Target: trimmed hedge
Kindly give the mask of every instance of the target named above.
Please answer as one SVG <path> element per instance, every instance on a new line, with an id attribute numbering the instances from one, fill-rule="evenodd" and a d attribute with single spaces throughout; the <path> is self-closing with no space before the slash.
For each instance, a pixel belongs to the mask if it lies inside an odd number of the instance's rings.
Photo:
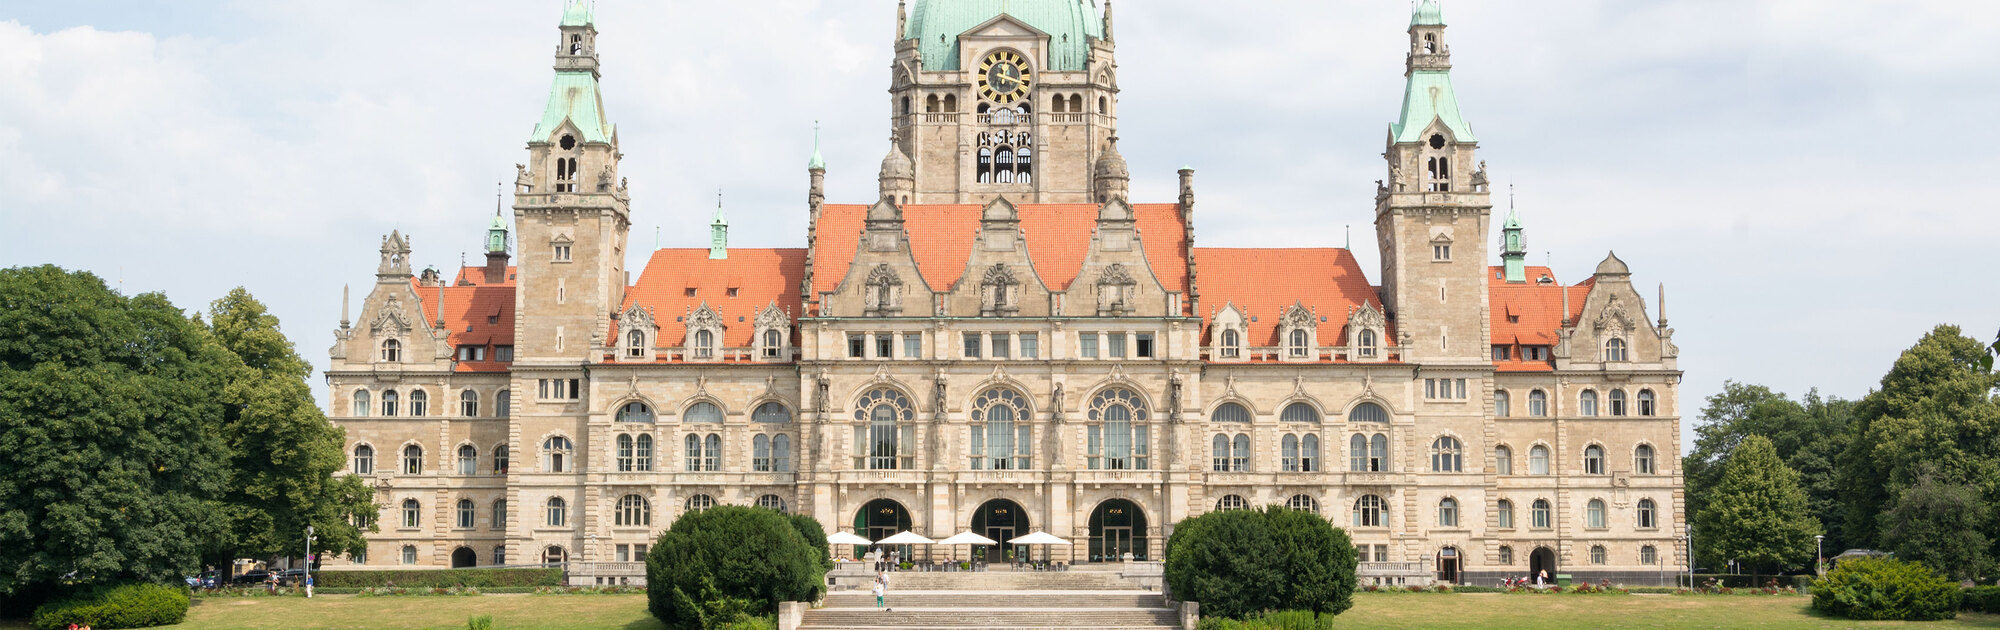
<path id="1" fill-rule="evenodd" d="M 189 598 L 185 591 L 156 584 L 132 584 L 85 591 L 73 598 L 52 602 L 39 607 L 34 613 L 32 625 L 39 630 L 62 630 L 74 624 L 100 629 L 140 628 L 181 623 L 189 607 Z"/>
<path id="2" fill-rule="evenodd" d="M 1166 545 L 1164 576 L 1173 599 L 1199 602 L 1204 617 L 1254 619 L 1268 611 L 1317 611 L 1331 617 L 1353 606 L 1357 560 L 1353 545 L 1345 532 L 1311 513 L 1272 506 L 1261 511 L 1239 510 L 1211 512 L 1180 521 Z"/>
<path id="3" fill-rule="evenodd" d="M 1955 618 L 1963 595 L 1957 585 L 1922 564 L 1887 558 L 1867 558 L 1843 561 L 1823 579 L 1812 585 L 1812 608 L 1829 614 L 1859 620 L 1894 620 L 1927 621 Z"/>
<path id="4" fill-rule="evenodd" d="M 720 506 L 703 511 L 683 513 L 657 541 L 646 557 L 648 610 L 671 630 L 716 630 L 774 614 L 782 601 L 816 602 L 825 591 L 826 555 L 800 532 L 805 526 L 825 531 L 815 520 L 790 518 L 773 510 L 738 506 Z"/>
<path id="5" fill-rule="evenodd" d="M 1698 587 L 1706 585 L 1710 579 L 1715 579 L 1718 585 L 1735 589 L 1754 588 L 1764 588 L 1771 579 L 1776 579 L 1780 587 L 1788 587 L 1803 590 L 1809 587 L 1816 578 L 1811 575 L 1770 575 L 1730 574 L 1698 574 L 1694 575 L 1694 585 Z"/>
<path id="6" fill-rule="evenodd" d="M 1255 615 L 1242 620 L 1235 620 L 1217 617 L 1203 617 L 1198 624 L 1197 630 L 1329 630 L 1334 627 L 1335 616 L 1331 614 L 1316 617 L 1311 611 L 1289 610 Z"/>
<path id="7" fill-rule="evenodd" d="M 389 586 L 419 588 L 447 588 L 461 585 L 474 588 L 557 586 L 563 586 L 563 570 L 555 568 L 523 568 L 515 569 L 390 570 L 368 571 L 327 571 L 314 573 L 316 587 L 357 588 Z"/>
<path id="8" fill-rule="evenodd" d="M 1967 611 L 1991 614 L 2000 614 L 2000 586 L 1979 586 L 1964 590 L 1962 608 Z"/>

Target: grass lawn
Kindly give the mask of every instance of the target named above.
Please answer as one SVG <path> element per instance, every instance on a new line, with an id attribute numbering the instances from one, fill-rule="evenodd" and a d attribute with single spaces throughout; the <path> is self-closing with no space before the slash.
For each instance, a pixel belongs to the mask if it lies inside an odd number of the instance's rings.
<path id="1" fill-rule="evenodd" d="M 2000 616 L 1963 614 L 1956 620 L 1924 623 L 1858 622 L 1816 616 L 1808 611 L 1808 597 L 1627 595 L 1599 596 L 1476 594 L 1398 594 L 1358 593 L 1355 607 L 1338 618 L 1337 628 L 1764 628 L 1768 629 L 1873 627 L 2000 628 Z M 662 627 L 647 614 L 643 595 L 548 596 L 523 595 L 488 595 L 472 597 L 382 597 L 326 596 L 312 600 L 256 598 L 199 600 L 191 610 L 187 622 L 174 628 L 231 630 L 296 629 L 441 629 L 462 628 L 471 615 L 492 615 L 501 630 L 544 629 L 652 629 Z M 0 630 L 26 628 L 17 622 L 0 622 Z"/>

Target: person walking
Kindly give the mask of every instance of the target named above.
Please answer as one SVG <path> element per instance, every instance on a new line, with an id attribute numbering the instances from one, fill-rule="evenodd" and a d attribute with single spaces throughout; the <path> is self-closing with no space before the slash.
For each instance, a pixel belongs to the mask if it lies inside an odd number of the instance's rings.
<path id="1" fill-rule="evenodd" d="M 879 610 L 885 608 L 885 601 L 886 585 L 883 581 L 878 581 L 873 585 L 872 589 L 877 601 L 877 606 Z"/>

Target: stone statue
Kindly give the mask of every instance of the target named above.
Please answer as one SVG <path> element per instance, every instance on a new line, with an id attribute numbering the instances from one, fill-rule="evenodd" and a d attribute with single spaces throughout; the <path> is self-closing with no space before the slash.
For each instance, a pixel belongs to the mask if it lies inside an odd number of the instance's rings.
<path id="1" fill-rule="evenodd" d="M 1064 418 L 1064 389 L 1061 381 L 1054 384 L 1052 395 L 1052 420 L 1060 424 Z"/>
<path id="2" fill-rule="evenodd" d="M 1404 191 L 1403 171 L 1400 162 L 1391 164 L 1391 174 L 1390 179 L 1397 191 Z"/>
<path id="3" fill-rule="evenodd" d="M 606 166 L 599 173 L 597 190 L 600 192 L 611 192 L 614 177 L 610 167 Z"/>
<path id="4" fill-rule="evenodd" d="M 1169 384 L 1168 410 L 1170 414 L 1170 418 L 1176 421 L 1180 420 L 1177 414 L 1181 411 L 1183 380 L 1179 372 L 1175 371 L 1170 375 Z"/>
<path id="5" fill-rule="evenodd" d="M 1479 164 L 1479 169 L 1472 174 L 1471 179 L 1471 184 L 1474 190 L 1483 192 L 1487 190 L 1489 182 L 1486 167 L 1486 163 L 1483 159 Z"/>
<path id="6" fill-rule="evenodd" d="M 827 421 L 825 415 L 828 409 L 828 401 L 830 385 L 830 380 L 823 370 L 816 376 L 816 395 L 815 408 L 819 417 L 818 421 L 822 423 Z"/>
<path id="7" fill-rule="evenodd" d="M 944 420 L 947 410 L 947 392 L 948 384 L 944 374 L 940 373 L 935 376 L 934 384 L 933 411 L 934 420 L 940 422 Z"/>
<path id="8" fill-rule="evenodd" d="M 524 165 L 516 163 L 517 179 L 516 178 L 517 193 L 523 193 L 530 192 L 532 185 L 532 177 Z"/>

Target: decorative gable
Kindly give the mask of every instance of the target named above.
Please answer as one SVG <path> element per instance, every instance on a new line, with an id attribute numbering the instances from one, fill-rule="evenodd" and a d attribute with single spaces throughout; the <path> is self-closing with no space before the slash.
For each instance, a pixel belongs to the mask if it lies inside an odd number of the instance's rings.
<path id="1" fill-rule="evenodd" d="M 1365 302 L 1351 310 L 1346 328 L 1348 349 L 1347 354 L 1348 360 L 1359 362 L 1372 362 L 1386 360 L 1388 340 L 1386 333 L 1386 318 L 1382 312 L 1374 308 L 1371 303 Z"/>
<path id="2" fill-rule="evenodd" d="M 620 316 L 618 324 L 618 355 L 622 360 L 635 361 L 649 361 L 654 359 L 659 329 L 650 310 L 634 304 Z"/>
<path id="3" fill-rule="evenodd" d="M 1283 312 L 1279 328 L 1282 359 L 1288 361 L 1310 361 L 1318 359 L 1317 315 L 1298 301 Z"/>
<path id="4" fill-rule="evenodd" d="M 691 312 L 685 319 L 686 335 L 685 347 L 688 361 L 712 361 L 722 359 L 722 341 L 725 328 L 721 317 L 704 301 L 700 307 Z"/>
<path id="5" fill-rule="evenodd" d="M 754 345 L 758 361 L 784 361 L 790 359 L 790 317 L 773 301 L 759 311 L 754 321 L 755 329 Z"/>
<path id="6" fill-rule="evenodd" d="M 1248 315 L 1238 306 L 1231 302 L 1226 304 L 1211 318 L 1210 335 L 1210 355 L 1213 360 L 1222 361 L 1240 361 L 1248 359 Z"/>

